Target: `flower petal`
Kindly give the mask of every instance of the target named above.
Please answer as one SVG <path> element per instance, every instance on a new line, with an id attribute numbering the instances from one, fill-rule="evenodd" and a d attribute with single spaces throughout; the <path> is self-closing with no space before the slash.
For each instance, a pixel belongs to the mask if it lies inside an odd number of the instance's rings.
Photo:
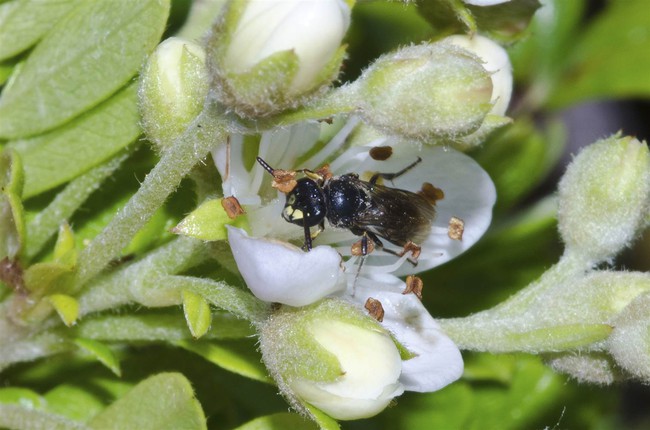
<path id="1" fill-rule="evenodd" d="M 436 202 L 436 217 L 433 222 L 432 229 L 426 240 L 419 244 L 423 248 L 416 268 L 406 262 L 394 273 L 399 276 L 424 271 L 441 264 L 459 255 L 470 247 L 482 236 L 489 226 L 492 216 L 492 208 L 496 200 L 496 193 L 493 183 L 485 171 L 470 157 L 453 149 L 433 146 L 419 146 L 405 142 L 399 144 L 393 140 L 387 140 L 382 144 L 392 146 L 392 154 L 386 161 L 373 160 L 367 153 L 354 152 L 350 159 L 340 162 L 350 171 L 334 173 L 339 174 L 352 172 L 359 173 L 362 179 L 368 179 L 374 172 L 391 173 L 398 172 L 421 156 L 422 162 L 407 172 L 391 181 L 386 181 L 386 186 L 418 192 L 425 181 L 444 191 L 444 198 Z M 327 229 L 318 236 L 319 243 L 338 244 L 343 255 L 350 255 L 350 245 L 359 238 L 349 233 L 346 240 L 342 240 L 343 234 L 340 230 Z M 395 256 L 376 251 L 369 256 L 364 264 L 365 271 L 371 271 L 372 267 L 389 265 L 395 262 Z M 461 240 L 451 239 L 448 234 L 449 223 L 452 217 L 460 218 L 464 223 L 464 231 Z M 400 252 L 401 248 L 384 241 L 385 247 Z"/>
<path id="2" fill-rule="evenodd" d="M 239 270 L 247 285 L 256 297 L 267 302 L 276 302 L 293 306 L 305 306 L 333 293 L 345 289 L 346 285 L 345 276 L 340 255 L 332 247 L 322 246 L 314 248 L 308 253 L 286 242 L 249 237 L 246 231 L 227 225 L 230 245 Z"/>
<path id="3" fill-rule="evenodd" d="M 400 343 L 417 356 L 403 362 L 400 380 L 406 391 L 429 392 L 438 390 L 460 378 L 463 372 L 463 361 L 459 349 L 440 328 L 437 322 L 433 319 L 417 297 L 412 294 L 401 294 L 406 285 L 393 275 L 380 275 L 369 278 L 359 278 L 354 293 L 353 301 L 358 304 L 365 303 L 369 296 L 380 301 L 384 310 L 382 325 L 390 331 Z"/>

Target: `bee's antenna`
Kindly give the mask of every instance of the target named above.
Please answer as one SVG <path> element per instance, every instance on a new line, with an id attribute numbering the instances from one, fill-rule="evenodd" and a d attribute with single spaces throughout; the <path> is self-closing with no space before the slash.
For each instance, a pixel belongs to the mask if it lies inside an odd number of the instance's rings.
<path id="1" fill-rule="evenodd" d="M 274 169 L 260 157 L 256 157 L 258 163 L 268 172 L 272 175 L 274 175 L 274 173 L 275 169 Z"/>

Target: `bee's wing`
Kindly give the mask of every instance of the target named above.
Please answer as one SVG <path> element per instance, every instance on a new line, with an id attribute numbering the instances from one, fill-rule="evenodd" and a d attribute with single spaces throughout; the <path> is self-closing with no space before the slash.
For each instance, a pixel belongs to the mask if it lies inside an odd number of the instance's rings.
<path id="1" fill-rule="evenodd" d="M 405 245 L 409 240 L 415 243 L 421 243 L 430 232 L 432 222 L 435 217 L 435 209 L 431 203 L 422 196 L 409 191 L 387 187 L 380 185 L 373 185 L 364 181 L 359 181 L 359 185 L 370 197 L 372 204 L 365 210 L 361 211 L 355 219 L 355 225 L 361 229 L 369 231 L 399 246 Z"/>

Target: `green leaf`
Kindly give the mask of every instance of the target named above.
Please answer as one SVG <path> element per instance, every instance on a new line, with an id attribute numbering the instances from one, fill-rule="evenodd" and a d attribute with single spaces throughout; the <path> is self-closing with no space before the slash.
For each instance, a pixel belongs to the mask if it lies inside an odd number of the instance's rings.
<path id="1" fill-rule="evenodd" d="M 105 102 L 71 122 L 50 132 L 28 139 L 16 140 L 8 143 L 22 156 L 25 174 L 24 198 L 28 198 L 58 186 L 73 179 L 112 157 L 127 145 L 135 140 L 140 133 L 137 105 L 137 89 L 135 84 L 127 87 Z"/>
<path id="2" fill-rule="evenodd" d="M 238 342 L 218 342 L 192 341 L 189 340 L 176 342 L 178 346 L 193 352 L 203 357 L 209 361 L 225 369 L 248 378 L 267 383 L 273 383 L 272 379 L 268 376 L 266 369 L 261 363 L 261 359 L 252 342 L 246 342 L 242 341 Z"/>
<path id="3" fill-rule="evenodd" d="M 136 73 L 147 55 L 157 44 L 164 29 L 169 10 L 169 2 L 160 0 L 127 1 L 102 0 L 81 3 L 55 26 L 35 48 L 10 86 L 5 88 L 0 99 L 0 137 L 17 138 L 38 134 L 60 125 L 98 104 L 127 83 Z"/>
<path id="4" fill-rule="evenodd" d="M 534 13 L 540 5 L 539 0 L 512 0 L 499 4 L 488 6 L 478 6 L 464 3 L 460 0 L 446 0 L 433 2 L 424 0 L 418 0 L 419 9 L 422 15 L 436 28 L 444 32 L 466 32 L 475 33 L 477 30 L 487 34 L 491 37 L 507 42 L 515 40 L 523 33 Z"/>
<path id="5" fill-rule="evenodd" d="M 28 222 L 25 254 L 28 259 L 33 258 L 43 247 L 52 235 L 59 229 L 61 225 L 69 220 L 75 212 L 86 200 L 121 164 L 127 156 L 126 152 L 120 155 L 80 176 L 71 181 L 45 208 L 39 207 Z"/>
<path id="6" fill-rule="evenodd" d="M 80 3 L 72 0 L 51 0 L 47 1 L 37 0 L 12 0 L 0 5 L 0 42 L 0 60 L 12 57 L 31 47 L 41 38 L 64 16 L 75 6 Z"/>
<path id="7" fill-rule="evenodd" d="M 65 418 L 58 415 L 48 413 L 43 411 L 30 409 L 21 405 L 5 404 L 0 404 L 0 427 L 14 429 L 23 430 L 89 430 L 89 428 L 82 423 Z"/>
<path id="8" fill-rule="evenodd" d="M 144 380 L 123 396 L 90 421 L 89 426 L 95 429 L 137 429 L 141 430 L 178 429 L 206 429 L 206 420 L 200 405 L 196 399 L 189 382 L 185 377 L 177 373 L 162 373 Z"/>
<path id="9" fill-rule="evenodd" d="M 537 86 L 536 93 L 545 94 L 561 69 L 566 64 L 567 55 L 573 48 L 584 16 L 585 0 L 546 0 L 544 8 L 534 16 L 526 38 L 512 46 L 509 52 L 515 78 L 518 82 L 525 82 Z"/>
<path id="10" fill-rule="evenodd" d="M 186 321 L 191 333 L 194 338 L 200 338 L 209 330 L 212 319 L 210 307 L 207 301 L 199 295 L 185 289 L 182 293 L 183 309 Z"/>
<path id="11" fill-rule="evenodd" d="M 75 323 L 79 315 L 79 304 L 75 298 L 64 294 L 54 294 L 46 297 L 55 309 L 66 326 L 70 327 Z"/>
<path id="12" fill-rule="evenodd" d="M 45 405 L 45 400 L 37 393 L 29 389 L 16 387 L 6 387 L 4 388 L 0 388 L 0 403 L 14 403 L 22 405 L 24 407 L 31 409 L 42 409 Z"/>
<path id="13" fill-rule="evenodd" d="M 121 371 L 118 359 L 110 348 L 100 342 L 94 340 L 82 338 L 78 338 L 74 340 L 75 344 L 88 353 L 104 365 L 116 375 L 121 377 Z"/>
<path id="14" fill-rule="evenodd" d="M 76 385 L 68 384 L 63 384 L 55 387 L 44 395 L 46 403 L 46 410 L 55 414 L 63 416 L 73 420 L 82 421 L 87 421 L 104 409 L 104 405 L 101 400 L 100 394 L 92 392 L 94 390 L 84 389 Z"/>
<path id="15" fill-rule="evenodd" d="M 6 257 L 13 261 L 22 249 L 25 238 L 25 227 L 22 203 L 20 197 L 23 186 L 23 169 L 20 157 L 15 151 L 9 150 L 4 150 L 0 156 L 0 259 Z"/>
<path id="16" fill-rule="evenodd" d="M 322 430 L 340 430 L 340 426 L 336 420 L 317 408 L 308 403 L 303 403 L 314 419 L 318 426 Z"/>
<path id="17" fill-rule="evenodd" d="M 295 430 L 314 430 L 319 428 L 316 424 L 297 414 L 289 413 L 278 413 L 257 418 L 242 425 L 236 428 L 236 430 L 284 430 L 288 429 Z"/>
<path id="18" fill-rule="evenodd" d="M 64 222 L 60 227 L 54 250 L 54 259 L 59 262 L 73 266 L 76 264 L 76 255 L 74 234 L 68 223 Z"/>
<path id="19" fill-rule="evenodd" d="M 227 239 L 227 231 L 225 227 L 228 224 L 240 226 L 245 222 L 243 217 L 239 217 L 234 220 L 230 219 L 221 203 L 222 199 L 212 199 L 204 202 L 197 208 L 184 218 L 173 230 L 174 233 L 192 237 L 197 239 L 211 241 L 223 240 Z"/>
<path id="20" fill-rule="evenodd" d="M 650 67 L 650 39 L 646 36 L 650 31 L 650 15 L 647 8 L 648 4 L 646 0 L 626 0 L 607 3 L 608 7 L 596 18 L 577 42 L 574 40 L 573 54 L 569 56 L 567 68 L 562 79 L 554 89 L 550 97 L 549 103 L 551 107 L 556 108 L 590 99 L 646 97 L 650 96 L 650 80 L 647 72 Z"/>
<path id="21" fill-rule="evenodd" d="M 24 280 L 26 288 L 37 296 L 48 295 L 56 293 L 63 293 L 70 292 L 72 287 L 72 282 L 75 271 L 74 267 L 64 264 L 56 262 L 45 262 L 31 265 L 24 273 Z"/>
<path id="22" fill-rule="evenodd" d="M 476 151 L 472 154 L 475 159 L 489 174 L 496 186 L 498 198 L 496 205 L 495 212 L 504 213 L 525 198 L 548 175 L 559 159 L 563 152 L 565 141 L 564 132 L 556 127 L 551 126 L 546 136 L 539 133 L 531 120 L 524 117 L 519 119 L 514 123 L 495 133 Z"/>
<path id="23" fill-rule="evenodd" d="M 103 341 L 165 341 L 172 342 L 176 340 L 188 339 L 187 324 L 175 309 L 172 314 L 157 312 L 149 314 L 127 315 L 106 315 L 90 318 L 84 318 L 76 328 L 78 336 Z M 205 335 L 210 338 L 221 339 L 233 339 L 251 337 L 254 333 L 249 322 L 236 318 L 229 313 L 216 311 L 213 315 L 212 329 Z"/>

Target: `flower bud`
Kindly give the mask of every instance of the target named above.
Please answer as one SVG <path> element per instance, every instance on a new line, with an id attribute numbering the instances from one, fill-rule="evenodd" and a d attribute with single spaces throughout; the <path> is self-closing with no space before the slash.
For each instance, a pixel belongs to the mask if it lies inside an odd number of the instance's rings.
<path id="1" fill-rule="evenodd" d="M 289 0 L 283 1 L 247 0 L 235 0 L 230 3 L 221 19 L 217 23 L 208 45 L 212 78 L 221 102 L 243 116 L 261 116 L 273 114 L 285 109 L 296 107 L 308 100 L 309 96 L 327 87 L 337 76 L 344 54 L 344 48 L 340 45 L 350 23 L 350 7 L 342 0 Z"/>
<path id="2" fill-rule="evenodd" d="M 147 137 L 161 149 L 172 143 L 186 128 L 190 123 L 202 110 L 208 90 L 207 70 L 205 64 L 205 53 L 202 47 L 193 43 L 176 37 L 172 37 L 162 42 L 156 49 L 149 59 L 142 73 L 139 92 L 140 106 L 143 127 Z"/>
<path id="3" fill-rule="evenodd" d="M 366 121 L 388 133 L 423 140 L 461 137 L 478 130 L 491 107 L 492 83 L 489 73 L 483 68 L 481 59 L 473 54 L 450 43 L 439 42 L 408 47 L 381 57 L 367 69 L 356 83 L 361 113 Z"/>
<path id="4" fill-rule="evenodd" d="M 334 418 L 344 420 L 358 419 L 373 416 L 382 411 L 392 399 L 403 392 L 403 387 L 398 380 L 402 369 L 402 363 L 399 351 L 391 337 L 376 321 L 364 315 L 350 304 L 337 300 L 325 300 L 309 307 L 284 309 L 269 319 L 260 334 L 260 344 L 265 364 L 278 383 L 282 391 L 296 408 L 302 410 L 301 403 L 306 402 L 318 408 Z"/>
<path id="5" fill-rule="evenodd" d="M 559 186 L 559 230 L 568 249 L 578 251 L 595 263 L 612 257 L 631 242 L 644 225 L 650 203 L 650 159 L 647 145 L 631 137 L 613 136 L 595 143 L 582 150 L 568 168 Z"/>
<path id="6" fill-rule="evenodd" d="M 463 35 L 454 35 L 443 40 L 465 49 L 477 55 L 483 62 L 483 66 L 487 71 L 491 73 L 492 89 L 491 103 L 493 104 L 490 114 L 500 115 L 504 115 L 509 104 L 513 85 L 512 67 L 507 52 L 500 45 L 485 37 L 477 35 L 471 37 Z"/>

